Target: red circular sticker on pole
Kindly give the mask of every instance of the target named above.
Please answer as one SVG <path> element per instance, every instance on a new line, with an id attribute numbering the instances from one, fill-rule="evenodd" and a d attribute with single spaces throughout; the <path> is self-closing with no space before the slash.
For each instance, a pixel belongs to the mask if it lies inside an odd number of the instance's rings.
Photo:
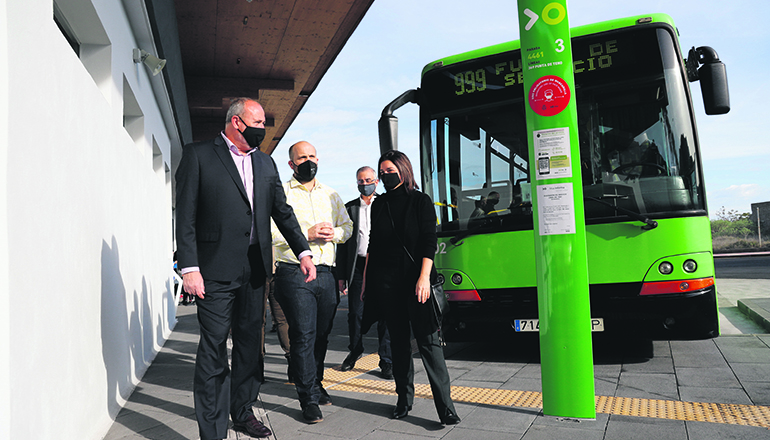
<path id="1" fill-rule="evenodd" d="M 571 93 L 567 83 L 560 77 L 553 75 L 547 75 L 536 80 L 530 90 L 528 98 L 530 106 L 535 113 L 542 116 L 553 116 L 559 113 L 566 108 L 570 100 Z"/>

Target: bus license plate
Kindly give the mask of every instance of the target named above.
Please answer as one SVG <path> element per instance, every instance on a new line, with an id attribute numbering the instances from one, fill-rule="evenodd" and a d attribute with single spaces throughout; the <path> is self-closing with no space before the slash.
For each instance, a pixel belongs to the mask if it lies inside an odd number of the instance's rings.
<path id="1" fill-rule="evenodd" d="M 539 319 L 518 319 L 514 321 L 514 327 L 516 332 L 539 332 Z M 604 325 L 603 318 L 592 318 L 591 320 L 592 332 L 604 332 Z"/>

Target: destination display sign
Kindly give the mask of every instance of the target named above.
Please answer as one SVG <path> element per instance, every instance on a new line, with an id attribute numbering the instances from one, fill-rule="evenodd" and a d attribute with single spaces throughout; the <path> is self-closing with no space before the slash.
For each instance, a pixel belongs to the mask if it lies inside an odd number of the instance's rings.
<path id="1" fill-rule="evenodd" d="M 523 98 L 523 76 L 521 50 L 515 50 L 455 64 L 443 69 L 435 69 L 425 74 L 422 85 L 431 113 L 441 113 L 487 105 L 492 101 L 505 101 Z M 573 62 L 577 88 L 598 84 L 606 85 L 616 82 L 632 80 L 638 78 L 663 75 L 657 32 L 666 32 L 649 27 L 642 29 L 631 28 L 572 39 Z M 538 51 L 529 51 L 527 65 L 537 67 Z"/>

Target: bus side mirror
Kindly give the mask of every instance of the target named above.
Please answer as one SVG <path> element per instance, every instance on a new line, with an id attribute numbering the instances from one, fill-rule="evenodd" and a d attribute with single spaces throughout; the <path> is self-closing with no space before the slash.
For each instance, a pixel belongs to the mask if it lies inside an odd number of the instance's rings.
<path id="1" fill-rule="evenodd" d="M 398 118 L 393 115 L 394 111 L 408 103 L 418 103 L 418 90 L 412 89 L 405 92 L 386 106 L 383 110 L 380 118 L 378 122 L 378 129 L 381 155 L 390 150 L 398 150 Z"/>
<path id="2" fill-rule="evenodd" d="M 381 155 L 388 151 L 398 149 L 398 118 L 392 115 L 388 115 L 386 116 L 382 116 L 378 122 L 378 128 L 380 148 L 380 153 Z"/>
<path id="3" fill-rule="evenodd" d="M 702 46 L 697 48 L 693 47 L 689 52 L 686 62 L 688 79 L 691 82 L 699 80 L 706 114 L 711 115 L 725 114 L 729 112 L 730 108 L 728 85 L 725 65 L 720 60 L 715 50 L 707 46 Z"/>

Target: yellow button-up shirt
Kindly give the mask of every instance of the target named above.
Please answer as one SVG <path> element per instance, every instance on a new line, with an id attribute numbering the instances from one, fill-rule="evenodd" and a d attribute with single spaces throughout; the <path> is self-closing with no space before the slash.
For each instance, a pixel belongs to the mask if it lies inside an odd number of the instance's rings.
<path id="1" fill-rule="evenodd" d="M 293 177 L 283 185 L 288 204 L 292 207 L 301 229 L 307 238 L 309 229 L 320 222 L 330 222 L 334 228 L 334 237 L 331 242 L 313 241 L 309 243 L 315 265 L 335 266 L 335 258 L 336 244 L 345 242 L 352 236 L 353 224 L 347 213 L 344 203 L 336 191 L 316 181 L 313 191 L 309 191 Z M 275 248 L 275 259 L 279 262 L 298 264 L 299 262 L 273 221 L 271 220 L 272 243 Z"/>

